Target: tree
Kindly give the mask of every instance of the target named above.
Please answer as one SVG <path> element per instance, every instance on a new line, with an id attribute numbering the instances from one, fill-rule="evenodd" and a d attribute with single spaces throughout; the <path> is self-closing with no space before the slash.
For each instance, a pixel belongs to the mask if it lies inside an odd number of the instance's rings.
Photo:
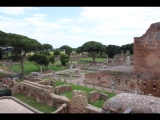
<path id="1" fill-rule="evenodd" d="M 119 54 L 120 52 L 120 47 L 115 45 L 109 45 L 106 47 L 106 51 L 105 51 L 107 55 L 108 53 L 108 56 L 109 58 L 113 58 L 115 54 Z"/>
<path id="2" fill-rule="evenodd" d="M 78 53 L 78 54 L 82 52 L 82 47 L 81 46 L 76 49 L 76 53 Z"/>
<path id="3" fill-rule="evenodd" d="M 61 54 L 60 56 L 60 60 L 62 65 L 67 65 L 65 64 L 69 62 L 69 56 L 66 54 Z"/>
<path id="4" fill-rule="evenodd" d="M 9 40 L 8 39 L 7 33 L 6 33 L 2 31 L 0 31 L 0 48 L 1 46 L 0 51 L 0 59 L 4 58 L 2 56 L 5 52 L 5 50 L 3 49 L 5 49 L 6 47 L 7 49 L 10 44 Z M 7 58 L 8 56 L 8 48 L 7 50 Z"/>
<path id="5" fill-rule="evenodd" d="M 60 56 L 60 51 L 61 50 L 57 49 L 54 51 L 54 55 L 57 57 L 59 54 Z"/>
<path id="6" fill-rule="evenodd" d="M 48 52 L 50 51 L 48 50 L 51 50 L 53 48 L 52 45 L 48 44 L 43 44 L 42 47 L 43 45 L 43 49 L 47 51 Z M 47 52 L 47 56 L 49 56 L 49 54 Z"/>
<path id="7" fill-rule="evenodd" d="M 103 52 L 104 49 L 101 49 L 103 46 L 101 43 L 93 41 L 88 41 L 90 42 L 87 42 L 82 45 L 82 49 L 80 49 L 84 52 L 88 52 L 90 55 L 91 53 L 91 55 L 93 59 L 94 62 L 95 60 L 96 55 L 95 57 L 96 53 Z"/>
<path id="8" fill-rule="evenodd" d="M 25 36 L 16 34 L 9 33 L 7 38 L 9 39 L 10 43 L 14 50 L 14 53 L 20 57 L 21 67 L 21 74 L 24 75 L 24 60 L 26 56 L 26 54 L 34 50 L 39 50 L 37 49 L 41 48 L 41 45 L 37 40 L 29 38 Z"/>
<path id="9" fill-rule="evenodd" d="M 133 54 L 133 48 L 134 44 L 132 43 L 130 44 L 126 44 L 121 46 L 120 49 L 123 50 L 124 53 L 128 52 L 127 51 L 128 49 L 130 53 Z"/>
<path id="10" fill-rule="evenodd" d="M 52 55 L 50 57 L 49 55 L 49 60 L 52 64 L 55 63 L 55 57 L 56 56 Z"/>
<path id="11" fill-rule="evenodd" d="M 44 54 L 41 54 L 37 53 L 33 55 L 28 58 L 28 59 L 30 62 L 34 62 L 35 66 L 36 65 L 39 69 L 41 65 L 42 66 L 46 67 L 47 70 L 48 68 L 48 66 L 50 62 L 49 58 Z"/>
<path id="12" fill-rule="evenodd" d="M 62 49 L 60 50 L 65 49 L 65 53 L 70 56 L 70 55 L 72 52 L 72 48 L 71 47 L 67 45 L 64 45 L 62 46 L 58 49 Z"/>
<path id="13" fill-rule="evenodd" d="M 42 51 L 38 53 L 43 54 L 44 54 L 48 56 L 50 56 L 51 55 L 49 51 L 45 50 Z"/>

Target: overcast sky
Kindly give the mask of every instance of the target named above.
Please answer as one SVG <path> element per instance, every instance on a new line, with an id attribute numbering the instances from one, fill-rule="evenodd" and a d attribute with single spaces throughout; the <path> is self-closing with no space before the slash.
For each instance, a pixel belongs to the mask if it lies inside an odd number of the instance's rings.
<path id="1" fill-rule="evenodd" d="M 43 44 L 46 43 L 51 44 L 54 48 L 58 48 L 64 45 L 68 45 L 73 48 L 76 48 L 82 45 L 88 41 L 95 41 L 100 42 L 105 45 L 109 45 L 109 44 L 121 46 L 122 45 L 134 42 L 134 37 L 139 37 L 143 35 L 149 27 L 151 23 L 160 22 L 160 7 L 0 7 L 0 30 L 9 33 L 14 33 L 22 35 L 27 36 L 36 40 Z"/>

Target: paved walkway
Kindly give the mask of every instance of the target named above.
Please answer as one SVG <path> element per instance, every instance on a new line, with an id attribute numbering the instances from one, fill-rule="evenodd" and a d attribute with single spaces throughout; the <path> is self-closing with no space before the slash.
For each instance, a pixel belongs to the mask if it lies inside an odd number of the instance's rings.
<path id="1" fill-rule="evenodd" d="M 11 99 L 0 99 L 0 113 L 35 113 L 33 112 L 27 108 L 23 106 Z"/>

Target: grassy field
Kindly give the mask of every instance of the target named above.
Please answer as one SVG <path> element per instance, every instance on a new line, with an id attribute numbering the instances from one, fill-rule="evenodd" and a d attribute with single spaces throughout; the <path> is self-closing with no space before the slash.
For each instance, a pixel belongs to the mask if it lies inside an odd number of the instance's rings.
<path id="1" fill-rule="evenodd" d="M 31 72 L 40 72 L 40 70 L 37 66 L 36 67 L 34 63 L 27 61 L 25 61 L 24 64 L 24 68 L 25 74 L 29 74 Z M 53 65 L 49 65 L 48 68 L 49 69 L 54 70 L 52 71 L 57 71 L 64 70 L 67 68 L 57 67 Z M 19 72 L 19 65 L 13 65 L 12 70 L 12 71 Z M 42 69 L 45 70 L 45 68 Z"/>
<path id="2" fill-rule="evenodd" d="M 6 73 L 0 72 L 0 75 L 4 75 Z"/>
<path id="3" fill-rule="evenodd" d="M 72 85 L 72 89 L 75 90 L 80 90 L 84 91 L 88 93 L 94 91 L 96 91 L 92 88 L 88 88 L 84 86 L 76 85 L 64 82 L 60 81 L 57 80 L 56 82 L 56 86 L 58 86 L 66 84 Z M 103 104 L 105 101 L 101 100 L 99 100 L 95 102 L 91 104 L 91 105 L 101 108 Z M 108 92 L 101 90 L 95 90 L 103 93 L 104 93 L 108 95 L 108 98 L 110 98 L 116 95 L 116 94 Z M 72 91 L 68 92 L 63 93 L 63 96 L 64 94 L 67 98 L 71 99 L 72 97 Z"/>
<path id="4" fill-rule="evenodd" d="M 104 58 L 95 58 L 95 61 L 98 62 L 105 62 L 107 60 Z M 94 60 L 90 57 L 91 58 L 81 58 L 80 60 L 92 61 Z"/>
<path id="5" fill-rule="evenodd" d="M 38 110 L 45 113 L 50 113 L 56 111 L 56 108 L 48 106 L 48 105 L 38 102 L 35 100 L 31 98 L 24 96 L 26 95 L 20 94 L 16 94 L 12 96 L 14 96 L 14 97 L 29 105 Z"/>

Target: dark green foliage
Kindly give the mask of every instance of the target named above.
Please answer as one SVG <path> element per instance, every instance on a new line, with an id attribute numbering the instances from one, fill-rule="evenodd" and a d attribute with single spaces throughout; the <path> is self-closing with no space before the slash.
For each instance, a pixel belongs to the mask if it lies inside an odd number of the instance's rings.
<path id="1" fill-rule="evenodd" d="M 132 43 L 130 44 L 123 45 L 120 47 L 121 51 L 122 49 L 124 53 L 126 53 L 128 49 L 131 55 L 132 53 L 133 55 L 133 50 L 134 44 Z"/>
<path id="2" fill-rule="evenodd" d="M 104 53 L 108 54 L 109 59 L 110 58 L 113 58 L 115 54 L 120 54 L 121 50 L 120 52 L 120 47 L 115 45 L 108 45 L 106 48 L 106 52 Z"/>
<path id="3" fill-rule="evenodd" d="M 42 51 L 38 53 L 43 54 L 44 54 L 48 56 L 50 56 L 51 55 L 49 51 L 45 50 Z"/>
<path id="4" fill-rule="evenodd" d="M 84 43 L 81 47 L 81 51 L 90 53 L 93 59 L 94 62 L 95 60 L 96 54 L 99 54 L 99 52 L 104 52 L 105 50 L 104 44 L 103 46 L 101 43 L 93 41 L 91 41 Z"/>
<path id="5" fill-rule="evenodd" d="M 78 47 L 76 50 L 76 54 L 77 52 L 78 54 L 82 52 L 82 47 Z"/>
<path id="6" fill-rule="evenodd" d="M 52 55 L 50 57 L 49 55 L 49 60 L 53 65 L 55 62 L 55 57 L 56 56 Z"/>
<path id="7" fill-rule="evenodd" d="M 48 50 L 49 50 L 53 48 L 52 45 L 48 44 L 43 44 L 42 47 L 43 45 L 43 49 Z"/>
<path id="8" fill-rule="evenodd" d="M 71 47 L 67 45 L 64 45 L 62 46 L 58 49 L 62 49 L 60 50 L 65 49 L 65 53 L 70 56 L 70 55 L 72 52 L 72 48 Z"/>
<path id="9" fill-rule="evenodd" d="M 57 57 L 59 54 L 60 56 L 60 51 L 61 50 L 57 49 L 54 51 L 54 55 Z"/>
<path id="10" fill-rule="evenodd" d="M 25 36 L 16 34 L 9 33 L 7 38 L 8 40 L 9 42 L 10 40 L 10 45 L 12 46 L 14 50 L 13 49 L 13 53 L 19 56 L 20 57 L 21 65 L 21 70 L 22 70 L 21 72 L 23 76 L 24 74 L 24 59 L 26 56 L 26 54 L 34 50 L 39 50 L 37 49 L 41 48 L 41 45 L 37 40 L 29 38 Z"/>
<path id="11" fill-rule="evenodd" d="M 31 56 L 27 59 L 31 62 L 34 62 L 37 67 L 43 66 L 47 67 L 45 68 L 47 69 L 50 62 L 48 57 L 44 54 L 35 54 Z"/>
<path id="12" fill-rule="evenodd" d="M 65 64 L 69 62 L 69 56 L 66 54 L 61 54 L 60 56 L 60 60 L 62 65 L 67 65 Z"/>

